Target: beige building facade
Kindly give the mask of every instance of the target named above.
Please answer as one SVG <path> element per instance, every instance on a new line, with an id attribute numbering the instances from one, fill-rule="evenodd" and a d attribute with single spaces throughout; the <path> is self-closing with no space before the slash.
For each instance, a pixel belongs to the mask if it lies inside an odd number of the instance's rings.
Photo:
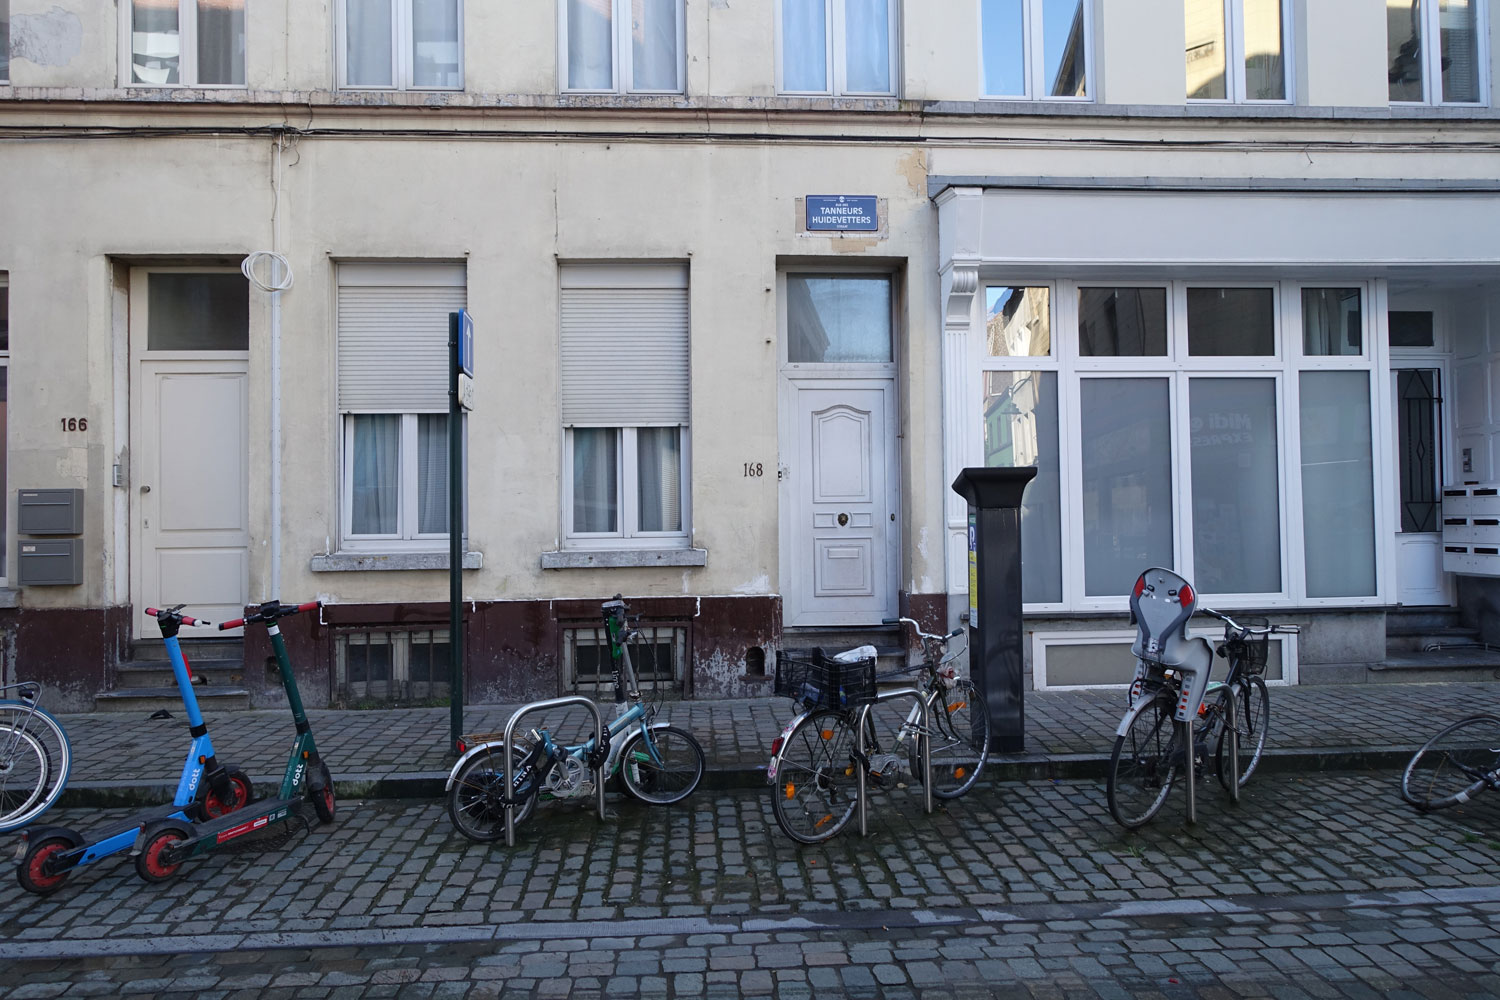
<path id="1" fill-rule="evenodd" d="M 1491 100 L 1500 12 L 1487 0 L 1453 14 L 1369 0 L 1056 3 L 1039 0 L 655 0 L 315 0 L 0 0 L 10 55 L 0 67 L 0 297 L 6 326 L 4 681 L 42 679 L 60 708 L 82 709 L 127 685 L 154 606 L 182 603 L 217 621 L 249 601 L 322 599 L 325 609 L 291 634 L 310 705 L 442 698 L 448 674 L 447 343 L 450 311 L 474 320 L 474 398 L 463 421 L 465 698 L 480 703 L 560 693 L 598 676 L 597 603 L 621 592 L 642 615 L 661 675 L 690 698 L 768 694 L 779 650 L 861 633 L 900 613 L 952 628 L 967 607 L 966 510 L 948 485 L 966 465 L 1036 464 L 1024 514 L 1028 675 L 1032 687 L 1118 684 L 1131 567 L 1176 565 L 1213 606 L 1257 611 L 1306 626 L 1275 653 L 1279 681 L 1358 680 L 1384 657 L 1388 609 L 1411 604 L 1489 613 L 1488 562 L 1444 569 L 1442 487 L 1500 479 L 1500 123 Z M 33 530 L 42 503 L 81 504 L 77 531 Z M 270 699 L 252 641 L 240 685 L 254 704 Z"/>

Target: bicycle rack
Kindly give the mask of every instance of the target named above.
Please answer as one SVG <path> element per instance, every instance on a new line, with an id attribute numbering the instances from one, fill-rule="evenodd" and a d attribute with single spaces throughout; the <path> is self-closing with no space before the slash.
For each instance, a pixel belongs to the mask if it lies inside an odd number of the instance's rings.
<path id="1" fill-rule="evenodd" d="M 510 796 L 514 790 L 513 735 L 518 721 L 525 716 L 542 710 L 580 705 L 588 709 L 594 721 L 596 747 L 602 743 L 604 731 L 601 711 L 591 698 L 579 695 L 574 695 L 531 703 L 520 708 L 511 716 L 506 725 L 503 738 L 503 760 L 506 796 Z M 598 815 L 601 820 L 605 819 L 604 763 L 594 768 L 595 776 Z M 505 808 L 507 847 L 514 847 L 514 804 L 507 804 Z"/>
<path id="2" fill-rule="evenodd" d="M 926 698 L 920 690 L 913 687 L 878 693 L 874 701 L 878 702 L 900 697 L 913 697 L 921 708 L 921 731 L 918 735 L 919 756 L 923 767 L 924 812 L 931 815 L 933 808 L 930 750 L 930 709 Z M 856 719 L 856 751 L 859 758 L 857 792 L 859 826 L 861 836 L 867 836 L 867 773 L 863 762 L 866 756 L 865 740 L 866 724 L 873 702 L 863 705 Z"/>

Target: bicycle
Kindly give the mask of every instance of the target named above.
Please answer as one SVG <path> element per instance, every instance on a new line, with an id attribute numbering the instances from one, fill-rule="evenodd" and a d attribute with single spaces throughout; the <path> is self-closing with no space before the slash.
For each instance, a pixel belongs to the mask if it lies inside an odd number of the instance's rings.
<path id="1" fill-rule="evenodd" d="M 694 792 L 706 770 L 703 750 L 691 733 L 665 723 L 653 723 L 657 707 L 643 700 L 628 648 L 640 635 L 627 621 L 627 608 L 620 595 L 601 605 L 610 649 L 617 711 L 597 745 L 593 738 L 576 745 L 559 745 L 545 729 L 532 729 L 527 740 L 512 747 L 512 789 L 506 794 L 503 735 L 494 733 L 465 736 L 460 740 L 461 757 L 452 770 L 446 786 L 450 819 L 462 835 L 481 843 L 505 837 L 505 807 L 514 808 L 514 825 L 529 819 L 539 798 L 586 799 L 595 793 L 593 769 L 602 765 L 606 778 L 618 773 L 627 792 L 644 803 L 662 805 L 679 802 Z"/>
<path id="2" fill-rule="evenodd" d="M 1403 799 L 1425 813 L 1469 802 L 1475 795 L 1486 789 L 1500 791 L 1500 717 L 1488 714 L 1478 714 L 1460 720 L 1446 727 L 1426 742 L 1413 757 L 1403 772 L 1401 790 Z"/>
<path id="3" fill-rule="evenodd" d="M 0 694 L 15 690 L 16 698 L 0 700 L 0 833 L 22 828 L 44 814 L 60 797 L 69 776 L 71 761 L 71 749 L 65 730 L 55 718 L 39 706 L 41 686 L 38 682 L 22 682 L 0 687 Z"/>
<path id="4" fill-rule="evenodd" d="M 1270 717 L 1269 693 L 1263 678 L 1271 634 L 1295 634 L 1301 629 L 1294 625 L 1271 625 L 1267 619 L 1245 615 L 1239 621 L 1224 613 L 1197 606 L 1197 597 L 1188 581 L 1167 569 L 1151 568 L 1138 578 L 1131 596 L 1132 621 L 1140 630 L 1131 651 L 1137 656 L 1137 671 L 1128 693 L 1128 707 L 1117 730 L 1106 787 L 1109 808 L 1114 819 L 1127 829 L 1140 828 L 1160 810 L 1177 776 L 1191 759 L 1193 770 L 1188 780 L 1189 822 L 1195 821 L 1195 784 L 1212 752 L 1216 778 L 1234 803 L 1263 758 Z M 1205 640 L 1186 636 L 1187 620 L 1200 611 L 1224 622 L 1224 638 L 1216 650 Z M 1224 682 L 1209 680 L 1214 655 L 1229 660 Z"/>

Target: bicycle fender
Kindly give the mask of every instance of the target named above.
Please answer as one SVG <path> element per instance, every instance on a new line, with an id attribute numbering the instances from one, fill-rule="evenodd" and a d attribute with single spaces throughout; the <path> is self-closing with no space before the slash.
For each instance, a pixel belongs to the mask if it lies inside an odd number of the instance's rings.
<path id="1" fill-rule="evenodd" d="M 794 717 L 781 731 L 778 737 L 782 748 L 771 757 L 766 769 L 767 785 L 774 785 L 782 753 L 785 747 L 785 742 L 795 728 L 807 717 L 813 713 L 810 711 L 806 711 Z"/>
<path id="2" fill-rule="evenodd" d="M 481 752 L 487 751 L 493 748 L 503 748 L 504 740 L 490 741 L 472 746 L 460 757 L 451 770 L 445 785 L 445 792 L 451 790 L 458 775 L 471 758 Z"/>

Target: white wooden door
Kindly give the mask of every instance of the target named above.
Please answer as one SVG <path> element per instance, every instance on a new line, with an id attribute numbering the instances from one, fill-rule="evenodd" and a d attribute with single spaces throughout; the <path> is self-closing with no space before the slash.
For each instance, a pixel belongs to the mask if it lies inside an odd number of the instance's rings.
<path id="1" fill-rule="evenodd" d="M 230 357 L 188 360 L 144 360 L 138 363 L 134 398 L 138 404 L 133 425 L 133 523 L 136 558 L 131 559 L 137 636 L 153 637 L 159 634 L 143 609 L 184 604 L 189 614 L 216 622 L 239 617 L 249 597 L 248 428 L 248 373 L 246 360 Z"/>
<path id="2" fill-rule="evenodd" d="M 785 621 L 788 626 L 875 624 L 896 614 L 897 533 L 894 380 L 885 379 L 788 381 L 782 439 L 782 586 Z"/>

